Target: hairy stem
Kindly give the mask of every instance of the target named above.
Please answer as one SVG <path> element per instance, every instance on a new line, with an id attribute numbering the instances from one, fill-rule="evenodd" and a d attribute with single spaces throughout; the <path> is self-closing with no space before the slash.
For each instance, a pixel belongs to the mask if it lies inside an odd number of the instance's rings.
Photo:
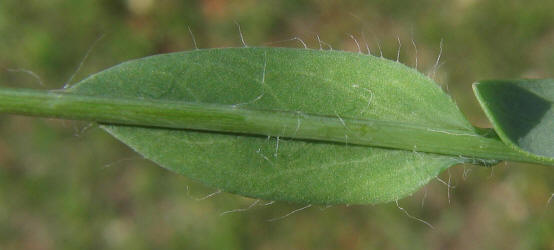
<path id="1" fill-rule="evenodd" d="M 544 162 L 512 150 L 496 137 L 492 138 L 482 136 L 472 132 L 423 127 L 411 124 L 373 120 L 360 120 L 343 118 L 336 116 L 327 116 L 288 112 L 261 110 L 249 110 L 230 105 L 219 105 L 145 99 L 110 98 L 80 95 L 58 91 L 42 91 L 22 89 L 10 89 L 0 88 L 0 113 L 6 113 L 77 120 L 93 121 L 103 124 L 110 124 L 197 130 L 311 140 L 358 145 L 373 146 L 484 159 L 505 160 L 540 163 Z"/>

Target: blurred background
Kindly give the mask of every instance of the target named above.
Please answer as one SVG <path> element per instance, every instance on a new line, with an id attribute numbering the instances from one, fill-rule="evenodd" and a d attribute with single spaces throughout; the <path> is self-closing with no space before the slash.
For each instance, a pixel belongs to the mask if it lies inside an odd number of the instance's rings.
<path id="1" fill-rule="evenodd" d="M 0 115 L 0 249 L 554 249 L 554 201 L 548 203 L 554 192 L 554 167 L 503 162 L 495 167 L 456 166 L 441 175 L 441 180 L 452 180 L 453 190 L 436 180 L 412 196 L 398 202 L 412 216 L 432 224 L 435 230 L 407 215 L 394 204 L 355 206 L 311 207 L 274 222 L 267 222 L 303 207 L 299 205 L 279 202 L 265 206 L 260 203 L 248 210 L 232 213 L 224 212 L 249 207 L 255 200 L 225 193 L 211 195 L 214 190 L 167 171 L 142 158 L 95 126 L 79 122 Z M 471 83 L 479 79 L 554 77 L 554 1 L 534 0 L 519 1 L 513 0 L 330 1 L 192 0 L 188 1 L 120 0 L 75 1 L 51 0 L 2 0 L 0 4 L 0 86 L 55 90 L 120 62 L 155 54 L 195 49 L 187 25 L 195 36 L 198 48 L 242 46 L 236 22 L 240 24 L 246 43 L 251 46 L 301 47 L 300 42 L 288 39 L 299 37 L 311 48 L 319 48 L 316 35 L 335 49 L 358 51 L 353 35 L 361 44 L 365 40 L 373 53 L 378 53 L 380 46 L 385 57 L 395 59 L 401 41 L 400 61 L 414 68 L 416 55 L 412 40 L 417 44 L 418 69 L 425 74 L 431 72 L 439 53 L 442 39 L 443 49 L 435 78 L 454 98 L 475 125 L 489 126 L 471 93 Z"/>

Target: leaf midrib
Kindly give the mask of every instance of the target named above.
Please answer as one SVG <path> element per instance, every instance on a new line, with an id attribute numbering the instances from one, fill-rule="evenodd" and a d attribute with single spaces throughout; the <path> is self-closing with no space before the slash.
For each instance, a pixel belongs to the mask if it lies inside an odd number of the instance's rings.
<path id="1" fill-rule="evenodd" d="M 268 136 L 280 136 L 284 138 L 292 138 L 390 148 L 468 157 L 536 162 L 537 160 L 509 148 L 497 138 L 489 138 L 463 130 L 458 130 L 424 127 L 412 124 L 377 120 L 359 120 L 320 115 L 299 114 L 295 112 L 252 110 L 242 109 L 227 105 L 205 104 L 145 99 L 113 98 L 44 91 L 0 89 L 1 112 L 94 121 L 99 123 L 177 129 L 184 129 Z M 298 121 L 301 125 L 299 131 Z"/>

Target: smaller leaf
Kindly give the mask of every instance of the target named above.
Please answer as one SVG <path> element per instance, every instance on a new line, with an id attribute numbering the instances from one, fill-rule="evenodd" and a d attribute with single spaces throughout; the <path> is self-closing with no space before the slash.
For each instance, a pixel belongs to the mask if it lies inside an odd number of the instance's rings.
<path id="1" fill-rule="evenodd" d="M 476 82 L 473 87 L 476 96 L 487 116 L 491 121 L 500 138 L 509 146 L 534 158 L 549 162 L 554 162 L 554 79 L 538 79 L 536 80 L 495 80 Z"/>

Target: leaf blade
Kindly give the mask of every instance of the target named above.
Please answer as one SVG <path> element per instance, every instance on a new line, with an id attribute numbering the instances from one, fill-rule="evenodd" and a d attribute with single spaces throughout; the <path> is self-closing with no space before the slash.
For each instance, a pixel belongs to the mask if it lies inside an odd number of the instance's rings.
<path id="1" fill-rule="evenodd" d="M 285 111 L 359 119 L 376 119 L 444 129 L 452 129 L 479 136 L 450 98 L 441 91 L 431 80 L 414 70 L 393 61 L 352 53 L 273 48 L 237 48 L 207 50 L 154 56 L 125 63 L 92 76 L 77 84 L 71 91 L 79 94 L 118 97 L 158 99 L 230 105 L 236 105 L 240 108 Z M 323 204 L 388 202 L 407 196 L 435 177 L 443 170 L 457 163 L 472 161 L 464 158 L 391 149 L 361 147 L 347 144 L 327 143 L 250 136 L 108 125 L 103 128 L 144 156 L 171 170 L 225 191 L 271 200 L 284 200 L 302 203 Z"/>

